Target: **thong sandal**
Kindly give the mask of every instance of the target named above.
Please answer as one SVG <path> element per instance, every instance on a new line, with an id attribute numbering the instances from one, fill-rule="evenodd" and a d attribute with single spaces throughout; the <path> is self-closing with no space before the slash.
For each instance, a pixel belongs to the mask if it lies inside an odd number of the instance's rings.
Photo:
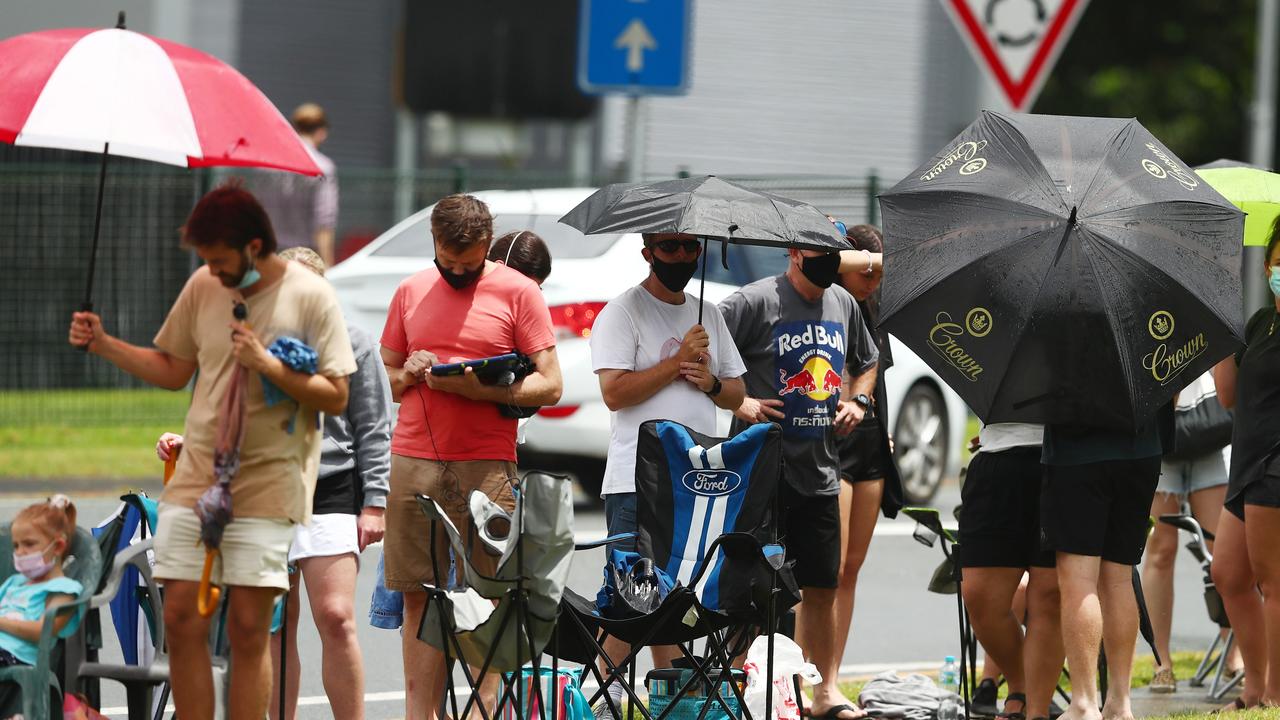
<path id="1" fill-rule="evenodd" d="M 1212 711 L 1208 714 L 1225 714 L 1249 709 L 1258 706 L 1256 705 L 1251 706 L 1246 704 L 1242 697 L 1237 697 L 1229 704 Z"/>
<path id="2" fill-rule="evenodd" d="M 811 710 L 806 709 L 806 716 L 814 720 L 862 720 L 868 717 L 867 711 L 849 704 L 839 704 L 827 709 L 823 714 L 813 714 Z M 846 711 L 853 713 L 852 717 L 841 717 L 840 713 Z"/>

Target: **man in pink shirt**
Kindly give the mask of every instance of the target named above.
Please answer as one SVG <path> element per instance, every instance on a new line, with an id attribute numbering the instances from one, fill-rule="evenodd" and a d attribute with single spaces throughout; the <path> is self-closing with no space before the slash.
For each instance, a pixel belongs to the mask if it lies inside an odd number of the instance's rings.
<path id="1" fill-rule="evenodd" d="M 436 557 L 431 557 L 431 526 L 414 497 L 424 493 L 440 504 L 463 533 L 472 525 L 466 499 L 476 488 L 509 511 L 515 508 L 508 481 L 516 477 L 516 420 L 500 413 L 499 404 L 523 407 L 554 405 L 560 398 L 562 383 L 550 314 L 537 284 L 517 271 L 485 259 L 492 239 L 492 218 L 484 202 L 461 193 L 438 201 L 431 216 L 436 265 L 401 282 L 391 302 L 380 349 L 400 411 L 392 440 L 391 485 L 387 503 L 384 548 L 386 589 L 404 592 L 406 627 L 415 628 L 427 602 L 422 583 L 444 586 L 449 565 L 448 540 L 441 529 L 435 539 Z M 442 698 L 445 668 L 442 654 L 407 631 L 402 640 L 408 720 L 434 719 Z M 433 365 L 494 356 L 514 351 L 526 353 L 536 368 L 515 384 L 505 387 L 482 384 L 474 373 L 438 377 L 428 372 Z M 477 569 L 491 575 L 497 560 L 480 551 L 470 558 Z"/>

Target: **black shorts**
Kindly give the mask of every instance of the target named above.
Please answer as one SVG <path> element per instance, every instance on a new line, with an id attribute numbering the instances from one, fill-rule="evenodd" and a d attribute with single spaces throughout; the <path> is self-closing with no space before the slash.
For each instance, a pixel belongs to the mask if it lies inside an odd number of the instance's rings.
<path id="1" fill-rule="evenodd" d="M 1106 461 L 1076 465 L 1046 465 L 1041 502 L 1041 519 L 1049 547 L 1059 552 L 1098 557 L 1117 564 L 1137 565 L 1141 560 L 1149 529 L 1150 509 L 1160 474 L 1160 456 L 1148 458 Z"/>
<path id="2" fill-rule="evenodd" d="M 781 541 L 786 550 L 786 559 L 796 561 L 793 570 L 796 581 L 802 587 L 837 588 L 841 551 L 839 495 L 801 496 L 784 480 L 779 490 L 781 513 L 780 523 Z"/>
<path id="3" fill-rule="evenodd" d="M 1042 478 L 1041 447 L 1015 447 L 999 452 L 979 452 L 971 460 L 961 488 L 962 503 L 959 520 L 959 558 L 962 567 L 1006 567 L 1010 568 L 1055 567 L 1055 554 L 1044 547 L 1042 542 L 1040 502 Z"/>
<path id="4" fill-rule="evenodd" d="M 1269 462 L 1262 477 L 1247 485 L 1226 500 L 1224 507 L 1239 519 L 1244 522 L 1244 505 L 1253 505 L 1272 508 L 1280 508 L 1280 459 L 1274 459 Z"/>
<path id="5" fill-rule="evenodd" d="M 882 430 L 878 423 L 872 421 L 870 425 L 859 425 L 848 435 L 838 439 L 838 448 L 840 464 L 840 473 L 842 480 L 852 483 L 884 479 L 887 472 L 887 464 L 883 445 Z"/>

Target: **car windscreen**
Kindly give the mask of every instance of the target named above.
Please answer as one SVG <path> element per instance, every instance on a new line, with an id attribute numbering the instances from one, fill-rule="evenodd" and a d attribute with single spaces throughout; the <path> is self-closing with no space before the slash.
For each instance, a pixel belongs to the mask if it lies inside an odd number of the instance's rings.
<path id="1" fill-rule="evenodd" d="M 601 255 L 616 242 L 620 235 L 608 234 L 585 236 L 580 231 L 558 222 L 559 215 L 537 214 L 500 214 L 494 217 L 494 235 L 495 239 L 509 232 L 527 230 L 534 232 L 545 241 L 554 259 L 578 258 L 589 258 Z M 434 246 L 431 238 L 429 216 L 424 216 L 420 221 L 406 227 L 371 253 L 375 256 L 388 257 L 434 257 Z"/>

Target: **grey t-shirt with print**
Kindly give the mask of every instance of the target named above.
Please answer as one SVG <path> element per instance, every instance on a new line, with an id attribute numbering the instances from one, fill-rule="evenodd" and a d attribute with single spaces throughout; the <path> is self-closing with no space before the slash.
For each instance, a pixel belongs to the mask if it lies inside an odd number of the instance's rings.
<path id="1" fill-rule="evenodd" d="M 827 289 L 817 303 L 805 300 L 783 274 L 750 283 L 723 301 L 719 308 L 747 368 L 745 379 L 747 396 L 761 399 L 774 398 L 784 401 L 783 446 L 787 479 L 794 491 L 803 496 L 832 495 L 839 493 L 838 447 L 832 426 L 842 383 L 842 367 L 854 378 L 877 365 L 878 351 L 853 296 L 836 284 Z M 735 416 L 733 424 L 734 435 L 749 425 Z"/>

